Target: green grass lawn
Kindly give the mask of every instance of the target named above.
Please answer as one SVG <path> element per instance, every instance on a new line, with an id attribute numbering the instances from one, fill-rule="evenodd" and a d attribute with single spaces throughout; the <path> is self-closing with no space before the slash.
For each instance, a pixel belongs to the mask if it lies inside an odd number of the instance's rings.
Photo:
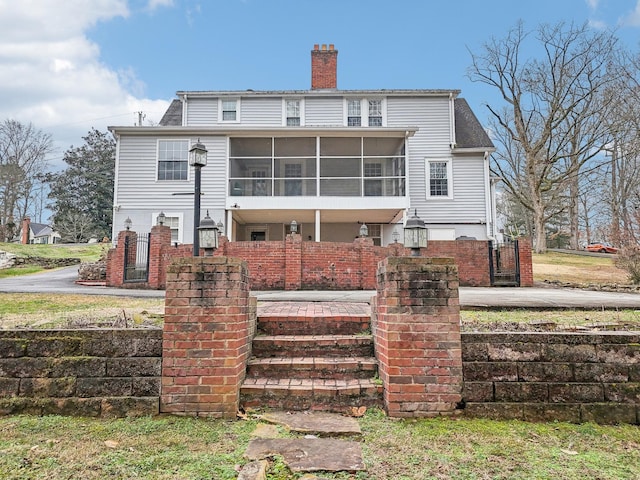
<path id="1" fill-rule="evenodd" d="M 362 445 L 367 471 L 356 473 L 317 473 L 321 478 L 350 480 L 501 479 L 637 479 L 640 465 L 640 427 L 627 425 L 619 426 L 575 425 L 563 423 L 532 424 L 514 421 L 496 421 L 472 419 L 445 419 L 395 420 L 386 418 L 380 410 L 371 410 L 359 421 L 363 430 Z M 103 420 L 86 418 L 15 416 L 0 418 L 0 478 L 5 479 L 205 479 L 236 479 L 238 467 L 248 462 L 242 455 L 259 420 L 230 421 L 173 417 Z M 300 479 L 302 475 L 292 473 L 277 460 L 267 478 L 271 480 Z"/>
<path id="2" fill-rule="evenodd" d="M 14 243 L 0 243 L 0 251 L 5 251 L 21 257 L 33 257 L 58 258 L 79 258 L 84 262 L 96 261 L 110 246 L 110 244 L 102 244 L 98 243 L 90 244 L 30 244 L 26 245 Z"/>

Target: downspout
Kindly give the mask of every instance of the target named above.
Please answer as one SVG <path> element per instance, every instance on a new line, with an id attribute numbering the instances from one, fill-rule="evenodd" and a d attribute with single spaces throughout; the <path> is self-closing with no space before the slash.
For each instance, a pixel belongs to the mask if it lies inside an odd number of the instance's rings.
<path id="1" fill-rule="evenodd" d="M 484 162 L 484 167 L 485 199 L 486 221 L 486 235 L 489 240 L 495 240 L 495 230 L 496 208 L 495 185 L 490 176 L 490 152 L 485 151 L 483 160 Z"/>
<path id="2" fill-rule="evenodd" d="M 456 144 L 455 120 L 455 97 L 452 91 L 449 95 L 449 114 L 450 126 L 449 124 L 450 132 L 450 148 L 455 148 Z"/>
<path id="3" fill-rule="evenodd" d="M 188 125 L 187 118 L 188 113 L 187 102 L 187 94 L 183 94 L 182 97 L 182 126 L 186 126 Z"/>
<path id="4" fill-rule="evenodd" d="M 121 224 L 120 222 L 116 223 L 115 219 L 116 213 L 120 210 L 121 206 L 118 200 L 118 185 L 119 171 L 120 157 L 121 135 L 112 132 L 116 140 L 115 164 L 114 173 L 114 178 L 116 179 L 114 182 L 114 192 L 112 210 L 112 233 L 111 238 L 113 242 L 117 237 L 116 225 Z"/>

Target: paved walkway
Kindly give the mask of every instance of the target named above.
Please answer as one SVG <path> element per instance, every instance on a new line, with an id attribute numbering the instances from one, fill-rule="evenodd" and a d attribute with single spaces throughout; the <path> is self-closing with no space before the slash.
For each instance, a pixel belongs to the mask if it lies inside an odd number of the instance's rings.
<path id="1" fill-rule="evenodd" d="M 500 288 L 478 287 L 460 287 L 459 293 L 461 306 L 469 308 L 473 307 L 488 308 L 546 308 L 550 309 L 561 308 L 633 308 L 640 309 L 640 294 L 630 293 L 615 293 L 563 288 Z M 0 280 L 0 293 L 15 293 L 19 292 L 125 296 L 132 297 L 164 297 L 165 292 L 156 290 L 138 290 L 76 285 L 74 282 L 77 277 L 77 267 L 70 267 L 61 269 Z M 260 301 L 319 302 L 344 302 L 369 303 L 376 291 L 367 290 L 363 291 L 256 291 L 251 293 Z"/>

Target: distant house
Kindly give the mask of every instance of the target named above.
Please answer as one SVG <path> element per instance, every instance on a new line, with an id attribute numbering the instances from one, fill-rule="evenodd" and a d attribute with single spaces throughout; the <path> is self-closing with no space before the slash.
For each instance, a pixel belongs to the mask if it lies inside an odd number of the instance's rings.
<path id="1" fill-rule="evenodd" d="M 61 236 L 58 232 L 54 231 L 50 225 L 31 222 L 30 217 L 25 217 L 23 220 L 19 238 L 20 238 L 22 244 L 51 244 L 60 242 Z"/>
<path id="2" fill-rule="evenodd" d="M 129 218 L 136 232 L 149 232 L 161 212 L 165 214 L 164 224 L 171 227 L 173 243 L 192 243 L 194 226 L 194 172 L 188 162 L 188 151 L 198 140 L 208 149 L 208 164 L 202 170 L 202 216 L 207 210 L 212 218 L 225 224 L 223 232 L 230 241 L 284 240 L 294 219 L 303 241 L 351 242 L 364 222 L 375 245 L 386 245 L 402 239 L 405 220 L 415 212 L 425 221 L 431 240 L 454 240 L 460 238 L 495 239 L 495 204 L 488 157 L 496 149 L 459 90 L 424 89 L 410 90 L 338 90 L 337 85 L 337 52 L 332 45 L 316 45 L 311 52 L 311 89 L 279 91 L 179 91 L 157 127 L 111 126 L 110 130 L 117 138 L 113 227 L 113 239 Z"/>

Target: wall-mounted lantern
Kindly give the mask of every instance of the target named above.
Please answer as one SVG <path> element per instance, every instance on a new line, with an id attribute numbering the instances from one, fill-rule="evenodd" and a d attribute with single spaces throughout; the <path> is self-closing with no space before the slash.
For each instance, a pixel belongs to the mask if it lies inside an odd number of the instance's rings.
<path id="1" fill-rule="evenodd" d="M 411 249 L 411 256 L 420 256 L 420 248 L 427 248 L 427 229 L 423 220 L 418 217 L 416 208 L 414 215 L 409 219 L 407 221 L 404 228 L 404 246 Z"/>

